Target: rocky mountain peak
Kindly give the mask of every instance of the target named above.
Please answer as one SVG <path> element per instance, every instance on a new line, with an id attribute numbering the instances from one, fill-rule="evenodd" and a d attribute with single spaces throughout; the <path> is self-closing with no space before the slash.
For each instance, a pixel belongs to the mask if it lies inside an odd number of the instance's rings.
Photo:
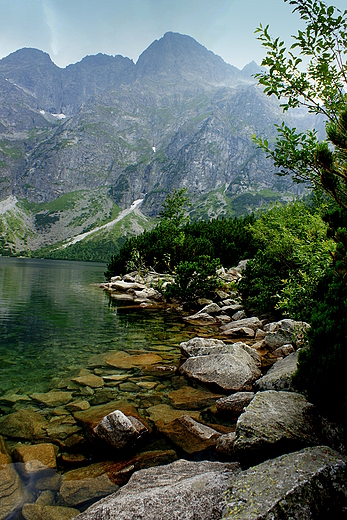
<path id="1" fill-rule="evenodd" d="M 200 81 L 212 83 L 222 83 L 231 80 L 241 72 L 237 68 L 225 63 L 223 59 L 207 49 L 191 37 L 183 34 L 171 32 L 166 32 L 163 37 L 153 42 L 140 56 L 136 64 L 136 77 L 144 77 L 149 76 L 154 79 L 158 76 L 182 78 L 184 76 L 186 80 L 193 77 L 195 81 Z"/>

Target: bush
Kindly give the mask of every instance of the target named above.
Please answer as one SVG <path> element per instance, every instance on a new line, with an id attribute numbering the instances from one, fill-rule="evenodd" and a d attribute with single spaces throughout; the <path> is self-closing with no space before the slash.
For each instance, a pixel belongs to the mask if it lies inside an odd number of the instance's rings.
<path id="1" fill-rule="evenodd" d="M 241 282 L 239 286 L 246 308 L 255 312 L 283 315 L 302 320 L 308 320 L 314 303 L 314 294 L 319 281 L 323 279 L 332 260 L 332 254 L 335 248 L 335 244 L 333 240 L 327 237 L 327 225 L 322 219 L 319 212 L 311 209 L 302 202 L 294 202 L 284 206 L 276 205 L 260 217 L 251 227 L 254 238 L 262 246 L 252 260 L 248 262 Z"/>
<path id="2" fill-rule="evenodd" d="M 219 280 L 216 271 L 220 266 L 219 259 L 212 259 L 208 256 L 202 254 L 197 260 L 192 262 L 186 261 L 179 263 L 175 271 L 175 279 L 174 283 L 168 284 L 164 293 L 165 297 L 172 297 L 184 300 L 193 300 L 202 297 L 206 297 L 213 296 L 217 288 L 221 286 L 221 282 Z"/>
<path id="3" fill-rule="evenodd" d="M 305 392 L 310 400 L 316 404 L 323 412 L 327 416 L 339 423 L 344 432 L 345 442 L 347 441 L 347 388 L 345 382 L 345 371 L 347 363 L 347 350 L 346 346 L 347 334 L 347 230 L 343 228 L 337 228 L 335 237 L 338 242 L 333 265 L 329 270 L 324 280 L 321 281 L 315 294 L 316 303 L 313 307 L 310 323 L 311 327 L 307 335 L 308 347 L 299 352 L 298 361 L 298 370 L 293 379 L 294 385 L 300 390 Z M 336 223 L 336 213 L 330 221 Z"/>

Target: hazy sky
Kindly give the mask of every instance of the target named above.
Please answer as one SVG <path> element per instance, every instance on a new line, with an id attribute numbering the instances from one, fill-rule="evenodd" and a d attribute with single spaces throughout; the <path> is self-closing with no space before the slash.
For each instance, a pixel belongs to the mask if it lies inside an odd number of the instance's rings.
<path id="1" fill-rule="evenodd" d="M 291 6 L 281 0 L 0 0 L 0 58 L 22 47 L 34 47 L 48 52 L 55 63 L 61 67 L 78 61 L 88 54 L 96 54 L 100 52 L 113 55 L 118 54 L 131 58 L 136 62 L 139 55 L 153 40 L 158 39 L 167 31 L 179 32 L 191 36 L 228 62 L 240 68 L 254 59 L 259 64 L 264 53 L 253 32 L 260 23 L 270 24 L 270 31 L 273 36 L 280 36 L 286 41 L 290 41 L 290 35 L 296 32 L 299 26 L 299 18 L 297 14 L 293 15 Z M 347 0 L 333 0 L 334 5 L 342 9 L 347 8 Z"/>

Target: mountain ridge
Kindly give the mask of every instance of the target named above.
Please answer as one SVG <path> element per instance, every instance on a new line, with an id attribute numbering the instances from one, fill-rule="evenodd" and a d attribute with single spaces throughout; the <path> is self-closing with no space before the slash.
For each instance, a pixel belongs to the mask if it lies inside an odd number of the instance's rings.
<path id="1" fill-rule="evenodd" d="M 169 32 L 146 48 L 136 62 L 121 56 L 96 55 L 85 58 L 60 70 L 43 51 L 21 50 L 0 61 L 0 201 L 10 196 L 43 206 L 70 193 L 103 193 L 101 199 L 122 209 L 130 206 L 135 199 L 145 199 L 140 210 L 147 216 L 156 217 L 166 196 L 173 188 L 186 187 L 197 211 L 195 217 L 243 214 L 272 200 L 285 200 L 302 192 L 302 187 L 293 184 L 291 179 L 275 177 L 273 164 L 252 143 L 252 134 L 275 138 L 274 124 L 283 120 L 299 129 L 312 128 L 316 121 L 312 116 L 292 111 L 284 116 L 276 100 L 265 96 L 252 75 L 260 69 L 253 61 L 240 70 L 230 65 L 189 36 Z M 59 222 L 64 222 L 64 205 L 61 212 L 50 213 L 47 217 L 50 226 L 31 230 L 36 233 L 35 244 L 48 242 L 54 235 L 64 239 Z M 89 229 L 92 221 L 84 208 L 85 227 Z M 72 236 L 74 232 L 70 225 L 65 238 Z M 28 230 L 28 245 L 28 249 L 32 241 Z M 77 232 L 84 233 L 82 223 Z"/>

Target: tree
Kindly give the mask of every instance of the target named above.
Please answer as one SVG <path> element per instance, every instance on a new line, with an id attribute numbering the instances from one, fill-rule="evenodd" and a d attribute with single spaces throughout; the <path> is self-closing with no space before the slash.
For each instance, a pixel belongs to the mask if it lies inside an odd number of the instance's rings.
<path id="1" fill-rule="evenodd" d="M 172 194 L 168 194 L 165 200 L 162 205 L 162 209 L 159 215 L 162 223 L 167 221 L 173 224 L 177 228 L 181 227 L 189 221 L 189 217 L 187 215 L 187 208 L 191 206 L 190 199 L 186 194 L 187 192 L 187 188 L 180 189 L 174 189 Z"/>
<path id="2" fill-rule="evenodd" d="M 262 44 L 268 51 L 261 64 L 267 69 L 255 76 L 268 96 L 274 95 L 282 101 L 281 105 L 284 111 L 301 106 L 306 107 L 309 112 L 323 115 L 326 119 L 327 141 L 319 142 L 316 131 L 297 132 L 295 128 L 289 128 L 283 123 L 277 126 L 278 133 L 275 148 L 271 149 L 267 140 L 254 137 L 255 142 L 273 158 L 275 166 L 280 167 L 280 175 L 292 174 L 297 182 L 310 182 L 314 188 L 322 189 L 342 207 L 347 210 L 347 69 L 346 61 L 347 47 L 347 9 L 343 12 L 332 6 L 327 6 L 324 2 L 315 0 L 284 0 L 294 7 L 293 12 L 298 12 L 306 26 L 305 30 L 299 30 L 289 50 L 279 38 L 272 38 L 269 33 L 269 26 L 261 26 L 255 31 Z M 306 70 L 301 70 L 303 60 L 308 61 Z"/>

